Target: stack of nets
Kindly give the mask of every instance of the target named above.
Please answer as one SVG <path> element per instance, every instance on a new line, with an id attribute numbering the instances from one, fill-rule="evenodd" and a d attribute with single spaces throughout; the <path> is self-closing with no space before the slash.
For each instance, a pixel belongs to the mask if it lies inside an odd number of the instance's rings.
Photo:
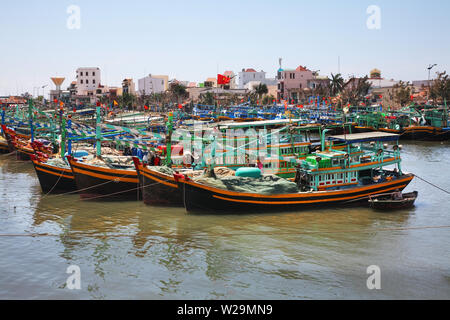
<path id="1" fill-rule="evenodd" d="M 57 167 L 62 168 L 70 168 L 70 167 L 62 158 L 58 157 L 56 158 L 52 158 L 47 160 L 46 164 Z"/>
<path id="2" fill-rule="evenodd" d="M 247 193 L 252 193 L 268 195 L 281 194 L 294 193 L 298 192 L 297 184 L 282 178 L 275 175 L 265 175 L 259 178 L 242 177 L 232 176 L 219 177 L 215 178 L 206 177 L 202 175 L 199 177 L 193 177 L 193 180 L 199 183 L 218 188 L 231 191 Z"/>

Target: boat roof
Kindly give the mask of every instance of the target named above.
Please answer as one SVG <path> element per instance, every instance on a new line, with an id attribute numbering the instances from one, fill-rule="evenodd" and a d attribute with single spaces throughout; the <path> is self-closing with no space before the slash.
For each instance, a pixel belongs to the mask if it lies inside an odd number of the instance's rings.
<path id="1" fill-rule="evenodd" d="M 365 133 L 348 134 L 342 135 L 337 135 L 328 137 L 329 140 L 354 143 L 359 142 L 382 141 L 397 141 L 401 135 L 391 133 L 381 132 L 367 132 Z"/>
<path id="2" fill-rule="evenodd" d="M 281 125 L 286 125 L 286 124 L 302 122 L 304 120 L 300 119 L 276 119 L 274 120 L 255 121 L 247 122 L 238 122 L 226 123 L 224 126 L 220 125 L 221 128 L 231 128 L 248 127 L 257 126 L 262 127 L 260 126 Z"/>

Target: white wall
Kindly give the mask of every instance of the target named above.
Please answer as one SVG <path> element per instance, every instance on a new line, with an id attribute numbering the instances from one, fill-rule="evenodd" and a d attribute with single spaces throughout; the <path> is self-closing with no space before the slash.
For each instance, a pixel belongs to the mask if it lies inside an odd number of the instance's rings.
<path id="1" fill-rule="evenodd" d="M 150 75 L 148 76 L 138 80 L 139 95 L 148 95 L 153 93 L 157 93 L 164 92 L 165 88 L 164 79 L 158 78 L 154 78 Z"/>
<path id="2" fill-rule="evenodd" d="M 239 81 L 238 88 L 241 89 L 245 88 L 245 85 L 251 81 L 259 81 L 263 83 L 264 83 L 266 72 L 260 71 L 262 72 L 239 72 Z"/>
<path id="3" fill-rule="evenodd" d="M 78 68 L 76 72 L 77 74 L 76 83 L 77 89 L 77 95 L 87 95 L 87 91 L 93 91 L 95 95 L 95 91 L 100 84 L 101 80 L 101 73 L 99 68 Z"/>

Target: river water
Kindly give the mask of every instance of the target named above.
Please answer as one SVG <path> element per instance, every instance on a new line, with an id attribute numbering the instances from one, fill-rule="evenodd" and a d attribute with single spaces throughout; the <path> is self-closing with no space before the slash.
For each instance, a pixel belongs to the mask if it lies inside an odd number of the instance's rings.
<path id="1" fill-rule="evenodd" d="M 408 191 L 420 191 L 415 208 L 394 213 L 375 212 L 367 208 L 347 208 L 258 215 L 200 215 L 186 214 L 183 208 L 160 208 L 147 206 L 139 202 L 103 202 L 81 201 L 76 195 L 50 196 L 42 195 L 32 164 L 14 160 L 11 156 L 0 156 L 0 299 L 359 299 L 450 299 L 450 230 L 449 195 L 417 179 L 410 184 Z M 403 170 L 414 173 L 450 191 L 450 143 L 415 143 L 403 143 Z M 80 267 L 81 290 L 70 290 L 66 285 L 68 267 L 73 265 Z M 381 290 L 367 288 L 367 268 L 373 265 L 379 266 Z"/>

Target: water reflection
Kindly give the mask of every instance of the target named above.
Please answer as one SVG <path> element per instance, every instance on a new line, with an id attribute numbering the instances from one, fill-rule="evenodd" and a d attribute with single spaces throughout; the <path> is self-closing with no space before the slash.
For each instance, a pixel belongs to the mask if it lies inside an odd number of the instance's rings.
<path id="1" fill-rule="evenodd" d="M 189 215 L 181 208 L 154 208 L 139 202 L 101 202 L 81 201 L 77 195 L 53 196 L 42 195 L 32 165 L 0 157 L 0 193 L 2 201 L 0 208 L 0 232 L 5 233 L 28 233 L 47 234 L 47 237 L 23 238 L 5 238 L 0 245 L 0 265 L 2 272 L 0 296 L 22 298 L 50 297 L 55 298 L 69 297 L 106 299 L 123 298 L 189 298 L 193 299 L 226 298 L 236 299 L 281 298 L 349 298 L 436 297 L 449 296 L 448 230 L 408 230 L 407 228 L 434 225 L 450 225 L 449 217 L 441 205 L 450 198 L 419 181 L 414 181 L 408 189 L 420 191 L 416 208 L 394 213 L 373 211 L 368 208 L 345 208 L 271 214 L 227 215 Z M 404 143 L 404 169 L 427 177 L 443 188 L 450 189 L 448 175 L 441 169 L 450 167 L 450 144 Z M 374 294 L 368 292 L 365 286 L 367 265 L 378 264 L 387 272 L 384 291 Z M 78 293 L 70 293 L 64 289 L 66 267 L 72 264 L 79 265 L 83 271 L 83 290 Z M 440 159 L 439 165 L 428 160 Z M 33 266 L 32 272 L 25 265 Z M 37 280 L 30 283 L 30 277 Z"/>

